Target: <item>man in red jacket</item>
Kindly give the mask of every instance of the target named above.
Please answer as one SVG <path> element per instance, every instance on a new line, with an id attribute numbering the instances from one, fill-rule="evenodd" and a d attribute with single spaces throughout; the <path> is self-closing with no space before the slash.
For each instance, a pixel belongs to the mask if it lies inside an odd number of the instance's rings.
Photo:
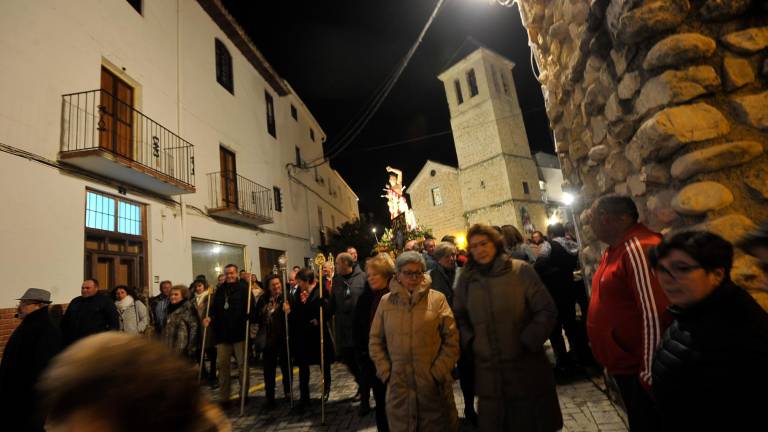
<path id="1" fill-rule="evenodd" d="M 648 266 L 647 255 L 648 250 L 661 242 L 662 236 L 638 222 L 639 214 L 634 202 L 628 196 L 608 195 L 596 200 L 591 209 L 591 227 L 597 239 L 609 245 L 592 279 L 592 293 L 588 312 L 587 327 L 594 356 L 616 381 L 626 408 L 631 431 L 651 431 L 659 429 L 658 415 L 650 395 L 652 356 L 666 328 L 671 322 L 671 316 L 667 310 L 668 301 L 660 287 L 653 270 Z"/>

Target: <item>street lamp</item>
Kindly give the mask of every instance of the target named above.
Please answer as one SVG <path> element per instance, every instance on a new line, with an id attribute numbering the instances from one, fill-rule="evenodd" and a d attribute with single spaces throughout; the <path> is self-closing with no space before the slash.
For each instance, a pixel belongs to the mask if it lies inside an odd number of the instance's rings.
<path id="1" fill-rule="evenodd" d="M 372 233 L 373 233 L 377 244 L 379 243 L 376 232 L 377 232 L 376 226 L 372 228 Z"/>

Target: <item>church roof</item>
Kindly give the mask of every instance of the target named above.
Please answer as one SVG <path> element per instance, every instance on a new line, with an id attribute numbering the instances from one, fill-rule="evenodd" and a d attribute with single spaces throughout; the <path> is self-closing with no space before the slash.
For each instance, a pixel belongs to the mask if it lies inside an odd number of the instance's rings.
<path id="1" fill-rule="evenodd" d="M 430 160 L 427 160 L 425 164 L 411 183 L 408 187 L 409 190 L 413 190 L 422 180 L 428 176 L 430 171 L 435 168 L 459 174 L 458 173 L 458 168 Z"/>

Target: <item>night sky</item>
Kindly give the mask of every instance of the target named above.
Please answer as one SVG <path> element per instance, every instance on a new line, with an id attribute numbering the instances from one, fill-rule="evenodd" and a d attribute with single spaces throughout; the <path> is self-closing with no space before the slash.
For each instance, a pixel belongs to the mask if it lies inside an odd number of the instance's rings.
<path id="1" fill-rule="evenodd" d="M 456 156 L 450 131 L 449 113 L 442 83 L 436 78 L 439 73 L 478 47 L 474 40 L 515 62 L 514 75 L 519 99 L 532 151 L 554 151 L 539 83 L 535 80 L 530 64 L 530 51 L 517 7 L 508 8 L 482 0 L 447 0 L 412 59 L 388 97 L 360 135 L 331 165 L 338 170 L 358 195 L 361 214 L 372 213 L 378 225 L 388 219 L 386 201 L 379 196 L 386 179 L 385 165 L 403 169 L 406 187 L 428 159 L 456 166 Z M 277 72 L 293 86 L 328 135 L 326 150 L 347 124 L 356 119 L 370 98 L 383 83 L 414 42 L 436 4 L 436 0 L 348 0 L 276 2 L 259 2 L 224 0 L 224 4 L 243 27 Z M 402 144 L 397 143 L 434 134 L 438 135 Z M 387 148 L 370 149 L 393 144 Z"/>

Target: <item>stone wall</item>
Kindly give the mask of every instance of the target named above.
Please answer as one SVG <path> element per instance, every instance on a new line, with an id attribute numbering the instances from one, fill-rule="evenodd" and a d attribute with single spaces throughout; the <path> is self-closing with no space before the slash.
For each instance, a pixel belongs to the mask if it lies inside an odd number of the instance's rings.
<path id="1" fill-rule="evenodd" d="M 464 211 L 459 183 L 458 171 L 454 168 L 442 167 L 429 160 L 418 176 L 418 182 L 415 182 L 407 189 L 416 219 L 419 224 L 432 229 L 432 234 L 439 240 L 445 235 L 457 235 L 466 231 L 466 221 L 463 215 Z M 432 188 L 439 188 L 442 201 L 441 205 L 435 206 L 432 195 Z"/>
<path id="2" fill-rule="evenodd" d="M 768 3 L 756 0 L 519 0 L 521 14 L 540 70 L 539 74 L 566 186 L 579 194 L 580 231 L 586 247 L 583 253 L 584 262 L 593 269 L 602 249 L 587 225 L 589 214 L 586 208 L 598 196 L 613 192 L 632 195 L 640 209 L 643 221 L 658 231 L 697 226 L 707 228 L 733 241 L 768 216 L 768 135 Z M 736 282 L 749 289 L 755 288 L 759 271 L 750 258 L 739 254 L 732 273 Z M 752 292 L 764 307 L 768 307 L 768 294 Z"/>

